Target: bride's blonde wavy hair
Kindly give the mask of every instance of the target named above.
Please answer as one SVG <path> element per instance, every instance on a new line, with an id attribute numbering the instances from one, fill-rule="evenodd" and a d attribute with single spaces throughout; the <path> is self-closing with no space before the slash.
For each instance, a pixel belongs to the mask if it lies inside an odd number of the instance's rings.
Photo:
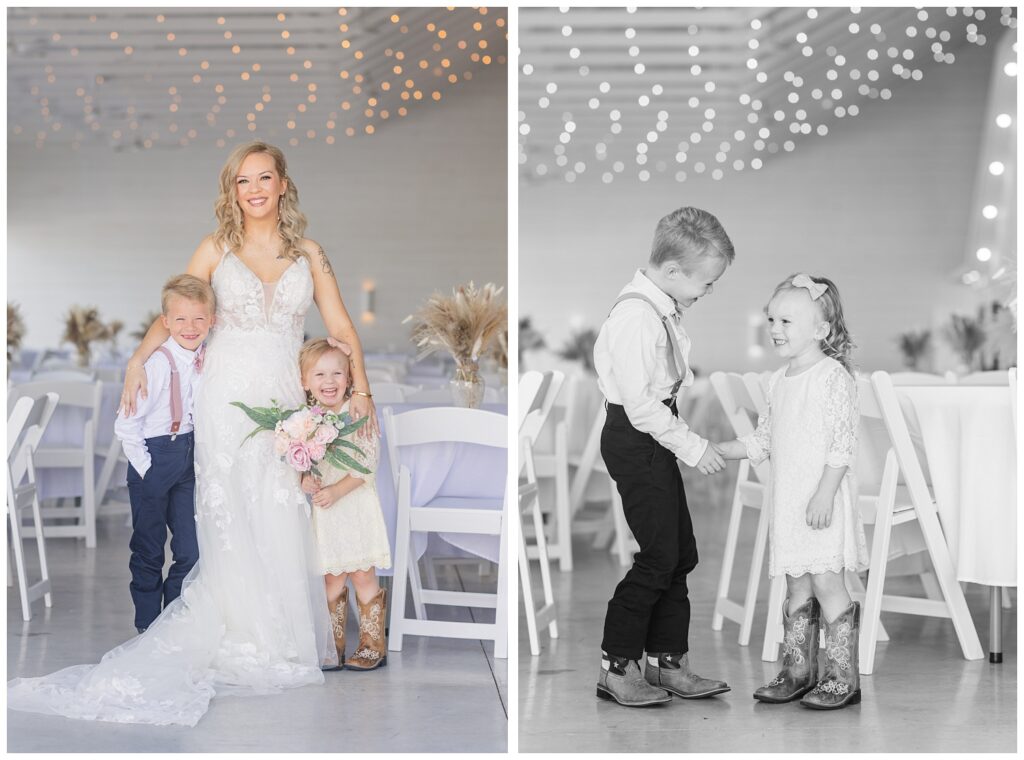
<path id="1" fill-rule="evenodd" d="M 288 174 L 284 154 L 279 148 L 261 141 L 255 141 L 237 146 L 228 158 L 220 173 L 220 192 L 215 204 L 215 212 L 218 222 L 218 228 L 214 235 L 214 242 L 218 251 L 229 250 L 238 251 L 244 243 L 244 215 L 238 203 L 237 176 L 241 165 L 248 156 L 254 153 L 265 153 L 273 158 L 279 178 L 287 181 L 287 188 L 283 196 L 278 199 L 278 231 L 285 245 L 284 256 L 292 261 L 309 257 L 301 246 L 308 220 L 298 207 L 298 192 L 294 182 Z"/>

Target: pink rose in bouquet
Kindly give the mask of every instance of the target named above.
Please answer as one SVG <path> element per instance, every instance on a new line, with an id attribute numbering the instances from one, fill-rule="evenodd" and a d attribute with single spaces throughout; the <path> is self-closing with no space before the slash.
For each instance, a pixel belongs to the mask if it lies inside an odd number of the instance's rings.
<path id="1" fill-rule="evenodd" d="M 317 463 L 322 460 L 326 453 L 326 444 L 317 442 L 316 439 L 307 443 L 306 446 L 308 452 L 314 463 Z"/>
<path id="2" fill-rule="evenodd" d="M 320 424 L 316 429 L 313 436 L 313 440 L 317 443 L 325 446 L 335 440 L 338 434 L 337 428 L 332 425 L 326 424 Z"/>
<path id="3" fill-rule="evenodd" d="M 289 442 L 287 451 L 285 455 L 285 461 L 293 468 L 301 472 L 307 471 L 312 467 L 313 461 L 309 450 L 303 441 L 293 440 Z"/>

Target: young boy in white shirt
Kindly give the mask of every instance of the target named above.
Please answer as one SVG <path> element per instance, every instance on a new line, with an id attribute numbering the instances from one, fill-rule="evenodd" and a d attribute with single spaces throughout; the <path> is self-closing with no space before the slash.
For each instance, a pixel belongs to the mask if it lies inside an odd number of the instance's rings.
<path id="1" fill-rule="evenodd" d="M 136 415 L 127 418 L 120 412 L 114 428 L 130 464 L 127 480 L 131 505 L 133 532 L 130 544 L 131 594 L 135 608 L 135 626 L 140 634 L 159 616 L 162 608 L 180 595 L 182 582 L 199 558 L 194 511 L 195 498 L 193 404 L 201 370 L 205 340 L 215 319 L 215 296 L 211 285 L 187 273 L 168 280 L 162 291 L 163 324 L 170 330 L 170 338 L 144 363 L 149 385 L 149 397 L 138 399 Z M 171 532 L 171 548 L 174 561 L 165 580 L 163 576 L 164 550 L 168 527 Z"/>
<path id="2" fill-rule="evenodd" d="M 681 323 L 683 313 L 711 290 L 735 256 L 732 244 L 717 218 L 700 209 L 684 207 L 662 218 L 657 226 L 648 267 L 638 271 L 623 289 L 598 335 L 594 352 L 599 386 L 606 399 L 607 417 L 601 439 L 601 454 L 621 496 L 627 522 L 640 547 L 633 565 L 616 588 L 606 613 L 597 696 L 628 706 L 643 706 L 671 701 L 670 692 L 687 699 L 708 697 L 730 690 L 725 683 L 692 674 L 687 657 L 690 610 L 686 576 L 697 566 L 697 549 L 677 459 L 707 475 L 723 469 L 724 461 L 715 447 L 692 431 L 676 410 L 679 390 L 692 385 L 694 377 L 689 365 L 690 340 Z M 638 662 L 646 651 L 648 659 L 642 676 Z"/>

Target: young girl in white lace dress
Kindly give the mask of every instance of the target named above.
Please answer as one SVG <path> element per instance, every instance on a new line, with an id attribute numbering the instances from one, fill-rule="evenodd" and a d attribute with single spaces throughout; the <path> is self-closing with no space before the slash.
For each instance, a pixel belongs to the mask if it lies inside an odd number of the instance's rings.
<path id="1" fill-rule="evenodd" d="M 325 579 L 327 597 L 339 663 L 350 670 L 371 670 L 386 664 L 385 622 L 386 618 L 386 590 L 379 586 L 375 569 L 391 567 L 389 543 L 373 475 L 343 469 L 321 462 L 318 466 L 323 480 L 317 480 L 307 473 L 302 480 L 303 490 L 312 495 L 314 526 L 319 564 Z M 324 339 L 306 341 L 300 352 L 299 363 L 303 387 L 317 404 L 336 413 L 348 411 L 350 366 L 346 345 Z M 350 577 L 355 590 L 359 611 L 360 640 L 353 655 L 345 660 L 345 629 L 348 605 L 347 581 Z M 375 474 L 379 457 L 376 436 L 358 437 L 356 442 L 364 454 L 360 457 L 350 452 Z"/>
<path id="2" fill-rule="evenodd" d="M 844 572 L 867 569 L 868 556 L 863 524 L 858 509 L 853 467 L 859 418 L 855 381 L 851 374 L 849 355 L 853 345 L 845 324 L 839 292 L 829 279 L 801 274 L 786 279 L 776 289 L 766 309 L 772 341 L 778 353 L 790 361 L 770 376 L 767 389 L 768 409 L 751 435 L 718 446 L 726 458 L 770 459 L 771 475 L 768 497 L 770 519 L 769 576 L 786 575 L 788 594 L 783 611 L 785 633 L 783 669 L 771 682 L 755 691 L 754 697 L 762 702 L 781 703 L 801 698 L 802 705 L 817 709 L 835 709 L 859 702 L 858 649 L 860 605 L 852 601 L 844 581 Z M 825 638 L 824 665 L 819 675 L 818 660 L 819 632 L 823 629 Z"/>

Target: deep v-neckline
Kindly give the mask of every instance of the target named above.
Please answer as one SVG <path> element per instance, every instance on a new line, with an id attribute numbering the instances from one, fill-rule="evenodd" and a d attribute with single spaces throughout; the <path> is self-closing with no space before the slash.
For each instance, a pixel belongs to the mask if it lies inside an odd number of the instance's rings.
<path id="1" fill-rule="evenodd" d="M 259 277 L 235 252 L 229 250 L 228 252 L 236 259 L 245 270 L 264 286 L 269 285 L 276 286 L 290 269 L 296 264 L 298 260 L 293 260 L 279 276 L 277 280 L 268 282 Z"/>

